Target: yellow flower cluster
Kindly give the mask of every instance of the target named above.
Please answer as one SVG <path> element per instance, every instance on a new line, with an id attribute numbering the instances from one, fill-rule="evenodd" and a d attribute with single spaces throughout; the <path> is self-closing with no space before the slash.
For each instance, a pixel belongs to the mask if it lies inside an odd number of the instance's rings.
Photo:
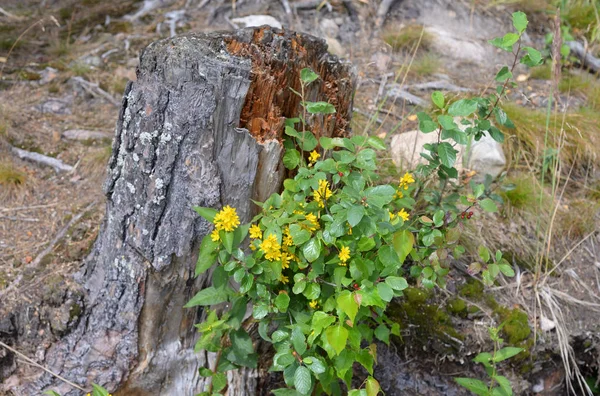
<path id="1" fill-rule="evenodd" d="M 399 185 L 399 189 L 407 190 L 410 184 L 414 183 L 416 181 L 415 180 L 411 174 L 407 172 L 406 172 L 404 176 L 400 179 Z"/>
<path id="2" fill-rule="evenodd" d="M 289 283 L 289 278 L 286 276 L 282 274 L 281 274 L 279 278 L 280 282 L 284 283 L 285 284 Z"/>
<path id="3" fill-rule="evenodd" d="M 314 214 L 310 213 L 305 215 L 306 220 L 307 220 L 312 223 L 312 225 L 308 227 L 310 231 L 314 231 L 320 228 L 320 226 L 317 218 Z"/>
<path id="4" fill-rule="evenodd" d="M 318 304 L 316 300 L 313 300 L 309 302 L 309 304 L 310 308 L 315 309 L 317 308 Z"/>
<path id="5" fill-rule="evenodd" d="M 267 238 L 264 239 L 260 245 L 261 251 L 265 254 L 265 258 L 270 261 L 275 261 L 281 259 L 281 245 L 278 243 L 277 238 L 274 234 L 270 234 Z"/>
<path id="6" fill-rule="evenodd" d="M 345 246 L 341 248 L 338 256 L 340 260 L 340 265 L 344 266 L 348 265 L 346 263 L 350 257 L 350 251 L 349 247 Z"/>
<path id="7" fill-rule="evenodd" d="M 332 196 L 332 192 L 329 188 L 329 182 L 326 180 L 319 180 L 319 186 L 317 190 L 313 191 L 313 195 L 314 199 L 319 205 L 319 207 L 324 208 L 324 202 Z"/>
<path id="8" fill-rule="evenodd" d="M 288 247 L 293 245 L 293 240 L 291 236 L 289 226 L 284 229 L 283 244 L 283 245 Z"/>
<path id="9" fill-rule="evenodd" d="M 219 242 L 220 240 L 219 230 L 215 229 L 211 232 L 210 236 L 212 241 L 215 242 Z"/>
<path id="10" fill-rule="evenodd" d="M 317 162 L 317 160 L 322 156 L 315 150 L 314 150 L 310 153 L 309 158 L 310 164 L 313 164 Z"/>
<path id="11" fill-rule="evenodd" d="M 259 226 L 254 224 L 250 227 L 249 231 L 250 237 L 254 239 L 261 239 L 262 237 L 262 232 Z"/>
<path id="12" fill-rule="evenodd" d="M 402 221 L 408 221 L 409 219 L 409 215 L 403 207 L 398 213 L 398 216 L 404 220 Z"/>
<path id="13" fill-rule="evenodd" d="M 227 232 L 234 231 L 240 223 L 239 218 L 236 212 L 236 209 L 231 207 L 228 205 L 215 215 L 214 220 L 215 227 L 217 231 L 223 230 Z"/>

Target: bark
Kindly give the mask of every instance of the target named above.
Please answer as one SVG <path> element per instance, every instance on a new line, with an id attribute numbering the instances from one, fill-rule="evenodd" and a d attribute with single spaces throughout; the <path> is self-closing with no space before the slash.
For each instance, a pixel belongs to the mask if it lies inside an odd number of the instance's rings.
<path id="1" fill-rule="evenodd" d="M 319 136 L 341 136 L 347 134 L 356 75 L 349 65 L 328 54 L 324 42 L 313 37 L 264 27 L 227 33 L 189 34 L 152 43 L 142 53 L 136 81 L 128 85 L 123 98 L 104 190 L 107 198 L 106 215 L 94 248 L 85 262 L 80 278 L 85 296 L 84 312 L 77 327 L 46 353 L 45 365 L 51 370 L 82 386 L 98 383 L 119 395 L 193 395 L 202 391 L 205 385 L 197 370 L 204 365 L 212 368 L 211 355 L 192 351 L 197 335 L 193 326 L 203 313 L 182 306 L 209 281 L 207 276 L 193 278 L 200 239 L 211 231 L 211 226 L 193 211 L 192 206 L 220 207 L 227 204 L 236 207 L 242 221 L 249 221 L 257 209 L 250 199 L 263 200 L 279 189 L 284 175 L 281 140 L 284 118 L 300 115 L 300 101 L 287 87 L 299 90 L 299 71 L 306 66 L 313 68 L 322 78 L 307 91 L 307 99 L 328 101 L 337 107 L 337 114 L 309 119 L 312 132 Z M 70 396 L 81 394 L 46 373 L 18 387 L 17 394 L 33 395 L 50 388 Z M 255 395 L 262 371 L 244 370 L 229 375 L 231 395 Z"/>

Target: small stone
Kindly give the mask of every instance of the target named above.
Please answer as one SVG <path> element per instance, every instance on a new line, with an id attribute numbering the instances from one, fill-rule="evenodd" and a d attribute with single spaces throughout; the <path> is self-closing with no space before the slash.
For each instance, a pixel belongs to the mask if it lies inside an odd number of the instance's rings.
<path id="1" fill-rule="evenodd" d="M 257 27 L 267 25 L 272 27 L 282 29 L 282 24 L 278 20 L 273 17 L 269 15 L 250 15 L 245 17 L 231 19 L 231 22 L 239 28 L 250 27 Z"/>
<path id="2" fill-rule="evenodd" d="M 545 332 L 550 331 L 556 327 L 556 326 L 555 322 L 546 317 L 542 315 L 540 318 L 540 326 L 541 330 Z"/>
<path id="3" fill-rule="evenodd" d="M 339 30 L 339 26 L 334 20 L 325 18 L 320 21 L 320 28 L 322 33 L 324 37 L 328 37 L 335 38 L 338 36 Z"/>
<path id="4" fill-rule="evenodd" d="M 328 47 L 328 52 L 339 57 L 342 57 L 346 54 L 345 50 L 341 44 L 337 39 L 329 37 L 328 37 L 324 40 L 326 40 Z"/>
<path id="5" fill-rule="evenodd" d="M 517 82 L 523 82 L 528 80 L 529 76 L 524 74 L 519 74 L 516 79 Z"/>

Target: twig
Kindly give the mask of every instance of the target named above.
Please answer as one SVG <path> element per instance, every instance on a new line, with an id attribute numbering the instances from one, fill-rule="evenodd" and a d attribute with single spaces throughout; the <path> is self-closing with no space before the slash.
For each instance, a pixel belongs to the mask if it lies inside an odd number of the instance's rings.
<path id="1" fill-rule="evenodd" d="M 35 218 L 23 218 L 14 216 L 10 216 L 0 215 L 0 218 L 6 219 L 14 221 L 33 222 L 39 222 L 39 219 Z"/>
<path id="2" fill-rule="evenodd" d="M 17 355 L 32 365 L 45 371 L 53 376 L 58 379 L 70 385 L 71 386 L 84 392 L 87 392 L 87 390 L 83 388 L 61 376 L 55 373 L 36 362 L 20 352 L 16 350 L 4 343 L 0 341 L 0 346 L 8 350 Z"/>
<path id="3" fill-rule="evenodd" d="M 72 78 L 72 80 L 80 84 L 82 88 L 94 96 L 98 96 L 99 95 L 103 97 L 112 104 L 116 106 L 116 107 L 120 107 L 121 103 L 115 99 L 112 95 L 105 91 L 96 84 L 89 82 L 81 77 L 77 76 Z"/>
<path id="4" fill-rule="evenodd" d="M 0 8 L 0 13 L 10 19 L 12 19 L 18 21 L 25 19 L 23 17 L 19 17 L 5 10 L 1 7 Z"/>
<path id="5" fill-rule="evenodd" d="M 568 41 L 566 43 L 575 56 L 576 56 L 582 61 L 582 66 L 587 67 L 592 70 L 596 72 L 600 71 L 600 60 L 592 55 L 582 43 L 575 41 Z"/>
<path id="6" fill-rule="evenodd" d="M 73 167 L 64 163 L 58 159 L 34 152 L 31 152 L 14 147 L 11 148 L 12 152 L 17 155 L 21 159 L 29 160 L 39 164 L 52 167 L 57 173 L 62 172 L 69 172 L 73 170 Z"/>
<path id="7" fill-rule="evenodd" d="M 0 212 L 18 211 L 25 210 L 30 210 L 44 208 L 52 207 L 57 205 L 57 203 L 50 203 L 52 204 L 37 205 L 21 207 L 7 208 L 0 208 Z"/>

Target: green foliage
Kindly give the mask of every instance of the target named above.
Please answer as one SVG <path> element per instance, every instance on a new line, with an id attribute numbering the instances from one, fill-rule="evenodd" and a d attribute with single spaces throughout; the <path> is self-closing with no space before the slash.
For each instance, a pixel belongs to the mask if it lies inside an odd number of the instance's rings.
<path id="1" fill-rule="evenodd" d="M 92 384 L 92 391 L 86 394 L 86 395 L 91 396 L 113 396 L 106 389 L 101 386 L 96 384 Z M 44 392 L 45 395 L 54 396 L 60 396 L 60 394 L 55 391 L 51 390 L 48 390 Z"/>
<path id="2" fill-rule="evenodd" d="M 497 368 L 497 364 L 513 357 L 524 351 L 524 349 L 515 347 L 508 347 L 500 348 L 503 342 L 499 335 L 500 331 L 505 324 L 504 323 L 496 328 L 489 328 L 490 337 L 494 343 L 494 351 L 491 353 L 486 352 L 480 353 L 473 359 L 474 362 L 482 364 L 486 372 L 490 379 L 488 383 L 478 379 L 468 378 L 454 378 L 457 383 L 477 395 L 482 396 L 513 396 L 513 391 L 510 382 L 506 377 L 498 374 Z"/>
<path id="3" fill-rule="evenodd" d="M 197 293 L 185 307 L 208 306 L 229 302 L 231 309 L 223 312 L 208 308 L 205 321 L 197 326 L 201 334 L 195 349 L 220 353 L 214 369 L 202 368 L 203 375 L 214 377 L 209 394 L 219 391 L 222 372 L 242 366 L 256 367 L 257 359 L 250 337 L 241 325 L 247 305 L 252 304 L 252 317 L 262 338 L 273 345 L 275 353 L 270 371 L 281 371 L 288 389 L 274 390 L 275 395 L 339 394 L 339 380 L 351 386 L 354 363 L 360 363 L 371 375 L 377 360 L 375 339 L 389 344 L 391 335 L 400 336 L 400 325 L 385 313 L 393 297 L 406 296 L 408 310 L 417 305 L 412 298 L 436 287 L 445 287 L 451 263 L 465 251 L 459 244 L 462 223 L 473 215 L 471 208 L 495 213 L 501 198 L 493 192 L 490 177 L 481 185 L 472 184 L 469 192 L 457 182 L 455 144 L 479 139 L 486 133 L 501 142 L 504 136 L 488 119 L 493 116 L 499 125 L 511 128 L 512 122 L 497 105 L 511 82 L 512 70 L 505 66 L 497 76 L 498 88 L 493 95 L 449 102 L 440 91 L 431 95 L 438 110 L 435 118 L 425 113 L 417 114 L 422 133 L 438 133 L 438 143 L 425 145 L 427 164 L 419 165 L 414 174 L 406 172 L 396 185 L 380 184 L 377 172 L 376 151 L 386 149 L 381 139 L 366 136 L 318 138 L 305 126 L 308 114 L 334 114 L 336 109 L 330 103 L 306 101 L 304 95 L 307 86 L 321 77 L 310 69 L 301 70 L 299 94 L 304 111 L 300 118 L 285 120 L 283 163 L 292 176 L 283 182 L 283 191 L 258 204 L 263 210 L 248 224 L 241 225 L 235 209 L 227 206 L 220 211 L 208 208 L 194 208 L 205 220 L 215 225 L 215 230 L 202 241 L 196 275 L 213 268 L 213 285 Z M 500 252 L 492 254 L 482 245 L 479 250 L 480 261 L 477 269 L 486 285 L 492 285 L 499 275 L 513 276 L 514 272 Z M 513 20 L 517 31 L 491 42 L 507 51 L 516 45 L 515 60 L 520 56 L 520 40 L 528 22 L 523 13 L 514 13 Z M 348 394 L 373 396 L 379 394 L 380 386 L 372 376 Z M 522 63 L 529 65 L 538 62 L 538 52 L 526 47 Z M 419 310 L 446 323 L 449 316 L 436 306 L 434 312 Z M 415 197 L 420 194 L 426 203 L 424 208 L 416 207 Z M 467 126 L 464 132 L 458 128 L 457 122 Z M 448 333 L 452 330 L 445 327 L 439 332 Z"/>

